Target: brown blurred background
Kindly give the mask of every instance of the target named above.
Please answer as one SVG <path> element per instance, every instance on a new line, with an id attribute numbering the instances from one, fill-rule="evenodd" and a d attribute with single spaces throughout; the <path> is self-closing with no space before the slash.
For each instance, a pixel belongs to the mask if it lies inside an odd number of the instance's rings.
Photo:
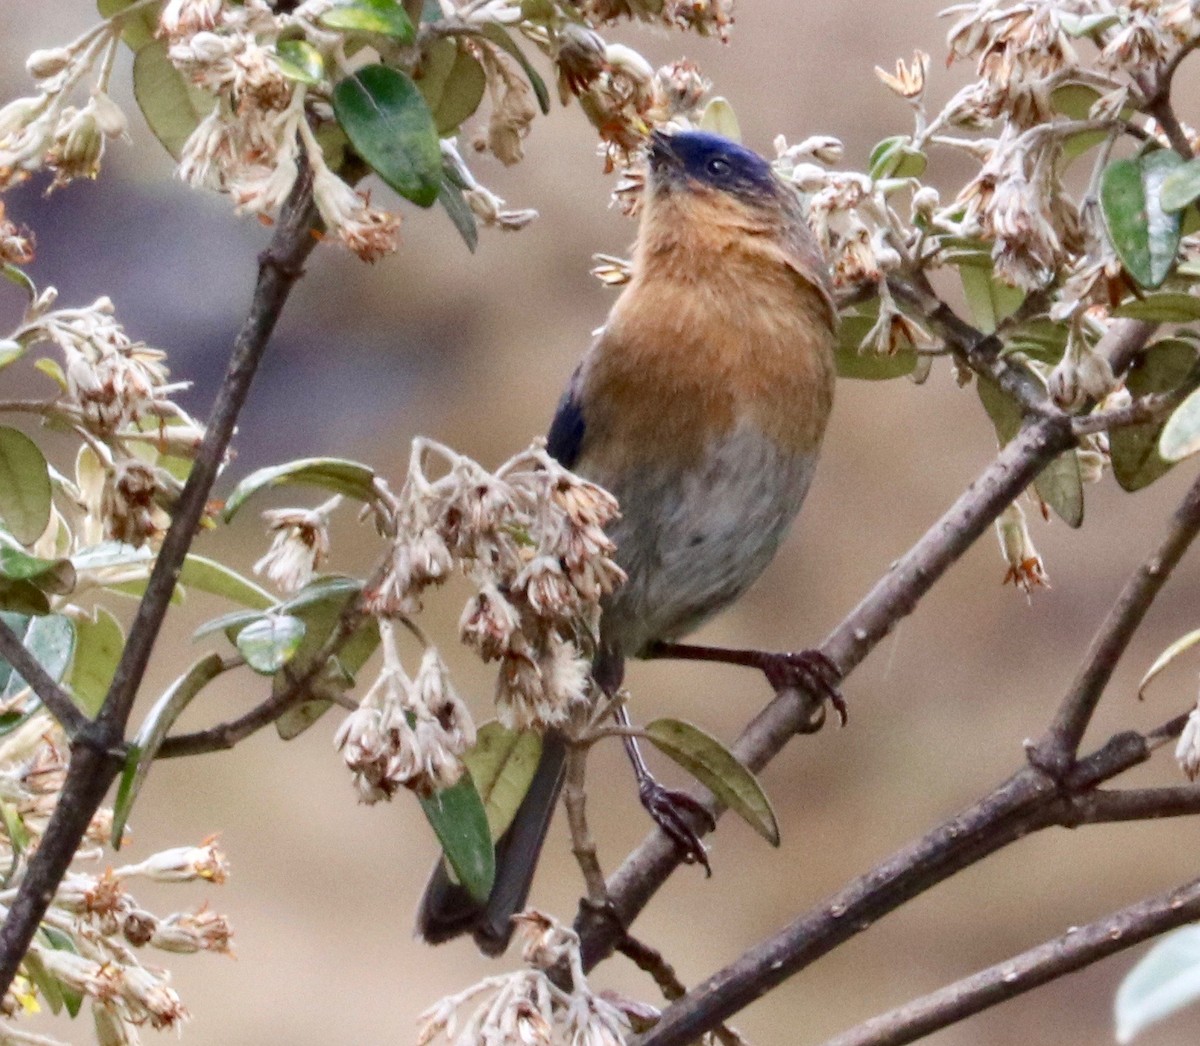
<path id="1" fill-rule="evenodd" d="M 1190 463 L 1134 499 L 1108 481 L 1090 490 L 1084 528 L 1033 524 L 1054 585 L 1031 602 L 1000 584 L 1004 569 L 991 536 L 985 537 L 845 685 L 852 724 L 796 741 L 763 776 L 780 816 L 785 843 L 776 851 L 728 817 L 713 839 L 713 879 L 687 868 L 673 878 L 635 927 L 692 984 L 1002 779 L 1022 761 L 1021 741 L 1041 731 L 1105 610 L 1195 470 Z M 223 491 L 254 466 L 320 452 L 362 459 L 398 480 L 414 434 L 430 434 L 492 465 L 545 429 L 562 385 L 612 299 L 587 273 L 593 251 L 624 252 L 634 228 L 610 207 L 591 132 L 578 112 L 558 110 L 535 126 L 526 162 L 510 172 L 483 160 L 478 173 L 514 206 L 537 206 L 543 218 L 521 234 L 484 233 L 478 255 L 470 258 L 443 214 L 406 208 L 402 252 L 370 269 L 331 248 L 318 251 L 289 306 L 244 416 Z M 219 832 L 234 869 L 225 888 L 141 891 L 160 912 L 208 899 L 235 922 L 237 960 L 205 956 L 172 959 L 177 985 L 194 1016 L 184 1035 L 189 1044 L 363 1044 L 411 1041 L 415 1015 L 443 995 L 503 968 L 462 943 L 432 950 L 411 939 L 411 915 L 437 848 L 413 801 L 360 807 L 331 743 L 334 714 L 289 746 L 266 730 L 230 753 L 157 766 L 135 813 L 132 858 Z M 737 1024 L 758 1044 L 813 1043 L 877 1012 L 1196 873 L 1194 821 L 1046 833 L 1024 841 L 887 918 L 738 1017 Z M 766 576 L 736 608 L 702 633 L 705 641 L 783 648 L 815 644 L 989 461 L 995 442 L 975 398 L 939 368 L 928 385 L 843 383 L 818 477 L 797 529 Z M 66 304 L 109 293 L 133 335 L 170 350 L 174 376 L 196 381 L 187 404 L 203 416 L 245 307 L 265 229 L 173 180 L 169 162 L 131 106 L 133 145 L 112 149 L 102 179 L 41 199 L 36 185 L 6 195 L 10 215 L 35 226 L 40 243 L 34 278 L 57 285 Z M 693 57 L 737 108 L 747 143 L 768 152 L 773 135 L 836 134 L 857 166 L 880 137 L 908 130 L 908 114 L 871 73 L 920 47 L 934 53 L 933 101 L 947 98 L 960 71 L 943 72 L 941 0 L 866 4 L 787 0 L 742 0 L 732 45 L 631 30 L 618 34 L 657 61 Z M 935 1036 L 947 1046 L 1050 1042 L 1071 1046 L 1111 1041 L 1111 997 L 1134 951 Z M 1091 741 L 1126 727 L 1149 728 L 1187 707 L 1195 690 L 1191 666 L 1174 669 L 1140 705 L 1133 692 L 1140 674 L 1165 643 L 1197 624 L 1195 561 L 1180 569 L 1108 692 Z M 633 667 L 634 715 L 684 715 L 728 740 L 769 695 L 759 676 L 737 670 L 666 664 Z M 9 0 L 0 7 L 0 98 L 28 92 L 20 62 L 30 49 L 61 43 L 91 23 L 91 4 Z M 592 813 L 605 866 L 612 867 L 648 829 L 617 745 L 594 762 Z M 193 595 L 160 643 L 144 702 L 199 653 L 190 630 L 224 605 Z M 555 825 L 535 888 L 534 903 L 568 917 L 580 888 L 561 823 Z M 428 628 L 443 640 L 459 687 L 484 709 L 490 676 L 452 641 L 457 604 L 434 599 Z M 248 570 L 266 544 L 253 512 L 196 546 Z M 191 725 L 228 718 L 263 697 L 258 685 L 214 690 L 190 716 Z M 365 531 L 348 522 L 337 533 L 333 569 L 365 570 L 373 550 Z M 599 970 L 594 982 L 653 1000 L 650 983 L 620 958 Z M 1195 1042 L 1194 1012 L 1151 1031 L 1144 1041 L 1163 1045 Z M 1135 779 L 1173 784 L 1180 777 L 1165 752 Z"/>

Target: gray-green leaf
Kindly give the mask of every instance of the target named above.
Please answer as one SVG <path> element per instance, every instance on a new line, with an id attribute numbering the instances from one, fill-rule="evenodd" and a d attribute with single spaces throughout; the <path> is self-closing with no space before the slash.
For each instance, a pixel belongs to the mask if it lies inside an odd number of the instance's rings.
<path id="1" fill-rule="evenodd" d="M 492 839 L 497 839 L 509 827 L 533 779 L 542 750 L 542 740 L 536 733 L 511 731 L 495 720 L 479 726 L 476 745 L 462 757 L 485 807 Z"/>
<path id="2" fill-rule="evenodd" d="M 780 841 L 778 826 L 770 802 L 751 771 L 744 766 L 717 740 L 692 724 L 674 719 L 660 719 L 647 724 L 644 730 L 646 737 L 662 752 L 702 783 L 725 806 L 740 816 L 759 834 L 774 846 L 778 846 Z"/>
<path id="3" fill-rule="evenodd" d="M 135 98 L 152 132 L 172 157 L 178 160 L 187 139 L 216 103 L 215 98 L 197 87 L 184 77 L 168 57 L 168 43 L 164 38 L 148 42 L 138 50 L 134 60 L 133 85 Z"/>
<path id="4" fill-rule="evenodd" d="M 36 443 L 17 429 L 0 426 L 0 519 L 17 540 L 26 545 L 33 543 L 42 534 L 49 522 L 51 511 L 51 482 L 47 462 Z"/>

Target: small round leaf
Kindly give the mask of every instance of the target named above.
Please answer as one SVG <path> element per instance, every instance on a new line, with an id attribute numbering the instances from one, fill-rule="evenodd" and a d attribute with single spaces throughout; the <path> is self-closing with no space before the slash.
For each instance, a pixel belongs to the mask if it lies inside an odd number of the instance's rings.
<path id="1" fill-rule="evenodd" d="M 51 510 L 51 481 L 46 460 L 35 442 L 18 430 L 0 426 L 0 521 L 21 544 L 31 544 L 42 534 L 49 522 Z"/>

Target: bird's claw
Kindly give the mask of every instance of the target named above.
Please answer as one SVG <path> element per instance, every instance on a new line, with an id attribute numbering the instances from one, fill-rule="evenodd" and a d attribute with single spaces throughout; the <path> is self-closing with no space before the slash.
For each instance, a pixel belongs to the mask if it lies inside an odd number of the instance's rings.
<path id="1" fill-rule="evenodd" d="M 696 830 L 692 826 L 688 818 L 699 820 L 709 832 L 715 827 L 716 822 L 711 812 L 700 802 L 686 792 L 665 787 L 649 776 L 639 785 L 639 800 L 658 826 L 675 844 L 683 862 L 688 864 L 697 863 L 703 866 L 707 875 L 712 876 L 707 856 L 707 849 Z"/>
<path id="2" fill-rule="evenodd" d="M 811 649 L 795 652 L 785 652 L 766 655 L 762 667 L 767 680 L 777 691 L 789 687 L 799 687 L 832 706 L 838 715 L 840 725 L 845 726 L 848 720 L 847 705 L 838 688 L 842 676 L 836 665 L 820 650 Z M 824 718 L 823 707 L 815 724 L 818 729 Z"/>

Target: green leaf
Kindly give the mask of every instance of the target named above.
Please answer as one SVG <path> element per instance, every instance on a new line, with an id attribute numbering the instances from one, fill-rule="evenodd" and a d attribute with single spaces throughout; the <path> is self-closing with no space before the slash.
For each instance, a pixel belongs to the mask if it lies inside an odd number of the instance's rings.
<path id="1" fill-rule="evenodd" d="M 462 757 L 484 805 L 492 839 L 498 839 L 510 825 L 533 780 L 542 750 L 542 739 L 537 733 L 511 731 L 495 720 L 479 726 L 476 745 Z"/>
<path id="2" fill-rule="evenodd" d="M 1034 481 L 1034 488 L 1037 493 L 1070 528 L 1081 527 L 1084 517 L 1084 497 L 1079 459 L 1075 451 L 1071 450 L 1060 455 L 1048 464 Z"/>
<path id="3" fill-rule="evenodd" d="M 1185 926 L 1159 939 L 1126 976 L 1117 991 L 1114 1003 L 1117 1042 L 1123 1044 L 1131 1042 L 1141 1031 L 1200 998 L 1200 926 Z"/>
<path id="4" fill-rule="evenodd" d="M 131 6 L 136 0 L 97 0 L 97 8 L 100 15 L 107 19 L 119 15 L 122 26 L 122 39 L 135 52 L 154 41 L 157 30 L 161 4 L 154 4 L 139 7 L 139 9 L 124 16 L 120 16 L 120 12 Z"/>
<path id="5" fill-rule="evenodd" d="M 323 81 L 325 73 L 324 59 L 320 51 L 305 39 L 290 39 L 278 42 L 275 49 L 275 60 L 285 76 L 290 79 L 310 86 L 319 84 Z"/>
<path id="6" fill-rule="evenodd" d="M 318 20 L 321 25 L 334 29 L 378 34 L 390 37 L 403 44 L 411 44 L 415 38 L 414 28 L 403 8 L 393 0 L 341 0 L 336 5 L 321 15 Z"/>
<path id="7" fill-rule="evenodd" d="M 717 740 L 692 724 L 676 719 L 660 719 L 647 724 L 644 730 L 645 735 L 658 749 L 702 783 L 725 806 L 740 816 L 759 834 L 775 847 L 780 843 L 778 827 L 771 804 L 752 773 L 744 766 Z"/>
<path id="8" fill-rule="evenodd" d="M 1159 197 L 1162 208 L 1168 212 L 1181 210 L 1200 197 L 1200 160 L 1193 159 L 1167 174 L 1161 182 Z"/>
<path id="9" fill-rule="evenodd" d="M 1134 158 L 1114 161 L 1103 171 L 1100 190 L 1101 206 L 1110 239 L 1128 272 L 1142 286 L 1153 289 L 1161 285 L 1170 272 L 1175 260 L 1181 234 L 1179 213 L 1165 211 L 1160 201 L 1160 190 L 1165 178 L 1183 164 L 1183 159 L 1171 150 L 1158 150 Z"/>
<path id="10" fill-rule="evenodd" d="M 54 950 L 79 954 L 73 938 L 65 932 L 55 927 L 43 924 L 39 929 L 40 933 Z M 58 985 L 63 1005 L 69 1016 L 73 1018 L 77 1016 L 82 1006 L 83 996 L 81 992 L 68 986 L 59 979 Z"/>
<path id="11" fill-rule="evenodd" d="M 124 648 L 124 636 L 121 626 L 113 614 L 103 607 L 95 607 L 91 616 L 75 620 L 76 643 L 71 671 L 69 677 L 69 686 L 85 713 L 94 716 L 99 710 L 107 693 Z"/>
<path id="12" fill-rule="evenodd" d="M 868 163 L 868 169 L 871 179 L 878 180 L 888 178 L 917 178 L 923 174 L 927 164 L 927 160 L 924 154 L 913 146 L 911 137 L 902 135 L 884 139 L 875 146 L 870 155 Z"/>
<path id="13" fill-rule="evenodd" d="M 402 72 L 383 65 L 367 65 L 338 83 L 333 89 L 332 104 L 338 121 L 356 150 L 386 183 L 407 199 L 423 207 L 430 207 L 437 199 L 442 165 L 440 143 L 429 108 L 413 81 Z"/>
<path id="14" fill-rule="evenodd" d="M 224 671 L 223 659 L 214 653 L 207 655 L 196 662 L 163 693 L 151 708 L 129 748 L 119 784 L 113 811 L 112 846 L 116 849 L 120 849 L 129 815 L 162 742 L 178 718 L 204 687 Z"/>
<path id="15" fill-rule="evenodd" d="M 732 105 L 724 97 L 716 96 L 709 101 L 704 110 L 699 123 L 699 129 L 705 131 L 717 134 L 736 142 L 741 142 L 740 125 Z"/>
<path id="16" fill-rule="evenodd" d="M 1111 458 L 1114 475 L 1121 487 L 1131 492 L 1141 489 L 1158 479 L 1173 466 L 1159 454 L 1158 444 L 1165 422 L 1151 422 L 1113 430 L 1109 435 Z M 1149 394 L 1173 391 L 1187 378 L 1196 362 L 1197 352 L 1192 343 L 1174 337 L 1157 342 L 1135 360 L 1126 377 L 1126 388 L 1136 398 Z"/>
<path id="17" fill-rule="evenodd" d="M 453 133 L 479 106 L 486 88 L 486 75 L 478 60 L 453 39 L 443 38 L 436 41 L 423 58 L 419 77 L 416 82 L 432 114 L 439 135 L 444 137 Z"/>
<path id="18" fill-rule="evenodd" d="M 442 846 L 445 855 L 457 879 L 477 901 L 484 902 L 489 896 L 495 877 L 495 854 L 486 811 L 469 772 L 465 772 L 458 783 L 427 798 L 419 796 L 420 805 Z"/>
<path id="19" fill-rule="evenodd" d="M 246 626 L 237 635 L 236 645 L 250 667 L 262 675 L 273 675 L 294 657 L 304 637 L 305 625 L 299 618 L 287 615 L 269 615 Z"/>
<path id="20" fill-rule="evenodd" d="M 60 981 L 49 972 L 36 952 L 28 951 L 22 961 L 21 966 L 52 1013 L 57 1014 L 62 1011 L 64 1004 L 63 992 L 64 988 Z"/>
<path id="21" fill-rule="evenodd" d="M 179 581 L 191 588 L 225 598 L 255 610 L 266 610 L 275 604 L 276 600 L 262 588 L 230 568 L 216 561 L 194 554 L 188 554 L 179 575 Z"/>
<path id="22" fill-rule="evenodd" d="M 1167 420 L 1162 430 L 1158 445 L 1159 454 L 1168 462 L 1177 462 L 1196 453 L 1200 448 L 1200 388 L 1187 396 Z"/>
<path id="23" fill-rule="evenodd" d="M 1200 319 L 1200 298 L 1186 293 L 1176 292 L 1164 292 L 1126 302 L 1113 311 L 1113 315 L 1118 317 L 1136 319 L 1159 323 L 1189 323 Z"/>
<path id="24" fill-rule="evenodd" d="M 28 651 L 54 681 L 61 681 L 71 661 L 75 645 L 75 628 L 69 619 L 61 615 L 34 617 L 4 612 L 0 616 L 21 641 Z M 4 659 L 0 658 L 0 700 L 7 701 L 26 688 L 26 682 Z"/>
<path id="25" fill-rule="evenodd" d="M 36 443 L 17 429 L 0 426 L 0 519 L 12 535 L 23 544 L 31 544 L 43 533 L 49 522 L 51 511 L 51 484 L 47 462 Z"/>
<path id="26" fill-rule="evenodd" d="M 0 579 L 0 610 L 23 615 L 41 616 L 50 613 L 50 605 L 46 594 L 30 581 L 11 581 Z"/>
<path id="27" fill-rule="evenodd" d="M 77 571 L 87 571 L 149 563 L 153 554 L 145 546 L 137 547 L 117 541 L 107 541 L 82 549 L 70 558 Z"/>
<path id="28" fill-rule="evenodd" d="M 44 559 L 30 555 L 20 550 L 6 547 L 0 547 L 0 577 L 12 580 L 27 580 L 46 593 L 60 595 L 68 594 L 76 587 L 76 570 L 69 559 Z"/>
<path id="29" fill-rule="evenodd" d="M 56 360 L 47 357 L 38 359 L 34 364 L 34 369 L 45 375 L 57 384 L 60 389 L 65 392 L 67 388 L 66 378 L 61 366 Z"/>
<path id="30" fill-rule="evenodd" d="M 172 157 L 178 159 L 188 138 L 199 124 L 211 111 L 216 103 L 214 97 L 193 85 L 171 62 L 168 56 L 168 42 L 164 39 L 156 39 L 137 50 L 134 61 L 133 74 L 134 96 L 152 132 Z"/>
<path id="31" fill-rule="evenodd" d="M 1078 459 L 1073 449 L 1056 458 L 1038 475 L 1033 484 L 1038 495 L 1073 529 L 1082 525 L 1084 507 L 1082 480 Z M 1000 387 L 994 380 L 978 374 L 976 384 L 980 398 L 995 428 L 1000 445 L 1005 445 L 1020 431 L 1021 415 L 1019 407 Z"/>
<path id="32" fill-rule="evenodd" d="M 367 466 L 347 460 L 332 458 L 309 458 L 260 469 L 240 481 L 224 505 L 223 517 L 229 522 L 250 496 L 261 490 L 283 484 L 316 486 L 366 502 L 375 501 L 374 471 Z"/>
<path id="33" fill-rule="evenodd" d="M 38 294 L 36 285 L 23 268 L 10 263 L 0 264 L 0 275 L 24 290 L 31 303 L 37 300 Z"/>
<path id="34" fill-rule="evenodd" d="M 838 377 L 865 380 L 886 380 L 909 375 L 915 370 L 919 355 L 911 344 L 899 348 L 897 352 L 890 355 L 878 353 L 870 348 L 859 348 L 877 321 L 878 313 L 878 302 L 861 311 L 843 316 L 839 328 L 839 339 L 835 351 L 835 360 Z"/>
<path id="35" fill-rule="evenodd" d="M 22 357 L 26 351 L 26 347 L 20 343 L 11 339 L 0 339 L 0 370 Z"/>
<path id="36" fill-rule="evenodd" d="M 542 78 L 529 62 L 523 52 L 504 28 L 496 22 L 487 21 L 480 29 L 481 35 L 503 50 L 517 61 L 523 70 L 531 85 L 543 114 L 548 115 L 550 111 L 550 95 Z"/>
<path id="37" fill-rule="evenodd" d="M 985 266 L 963 265 L 958 268 L 965 295 L 975 326 L 985 334 L 993 334 L 1001 321 L 1016 312 L 1025 298 L 1024 292 L 1000 282 L 994 278 L 990 264 Z"/>
<path id="38" fill-rule="evenodd" d="M 460 188 L 443 171 L 438 201 L 443 207 L 471 253 L 475 252 L 478 242 L 478 235 L 476 219 Z"/>
<path id="39" fill-rule="evenodd" d="M 306 631 L 300 646 L 287 670 L 277 673 L 272 686 L 276 696 L 291 688 L 293 679 L 306 673 L 313 659 L 327 640 L 350 601 L 357 599 L 362 583 L 349 578 L 323 578 L 311 584 L 290 600 L 280 605 L 280 612 L 294 615 L 303 621 Z M 373 617 L 363 621 L 343 645 L 339 654 L 328 661 L 310 687 L 308 700 L 288 712 L 275 723 L 277 732 L 284 741 L 296 737 L 314 723 L 332 705 L 332 698 L 353 687 L 356 674 L 374 652 L 379 642 L 378 625 Z"/>

